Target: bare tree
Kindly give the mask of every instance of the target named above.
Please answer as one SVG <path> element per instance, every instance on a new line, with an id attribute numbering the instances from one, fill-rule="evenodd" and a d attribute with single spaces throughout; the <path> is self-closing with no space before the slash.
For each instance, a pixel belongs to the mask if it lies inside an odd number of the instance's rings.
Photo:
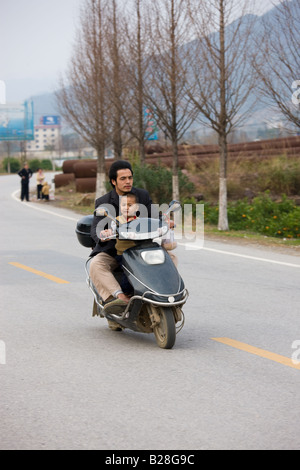
<path id="1" fill-rule="evenodd" d="M 227 183 L 228 135 L 236 127 L 249 115 L 249 109 L 247 101 L 255 85 L 255 73 L 250 64 L 250 54 L 252 37 L 254 30 L 255 16 L 249 14 L 248 6 L 251 2 L 244 0 L 238 2 L 234 0 L 204 0 L 200 2 L 196 0 L 188 0 L 190 18 L 196 38 L 190 45 L 194 58 L 190 64 L 190 87 L 186 88 L 186 93 L 200 113 L 200 121 L 215 130 L 218 135 L 218 139 L 220 151 L 219 198 L 219 230 L 228 230 L 227 201 Z M 234 16 L 238 9 L 240 17 L 233 21 Z"/>
<path id="2" fill-rule="evenodd" d="M 74 130 L 97 151 L 98 159 L 97 184 L 96 192 L 97 197 L 105 193 L 105 149 L 110 125 L 107 113 L 108 106 L 107 101 L 105 73 L 104 37 L 106 29 L 105 12 L 106 0 L 86 0 L 81 12 L 81 27 L 78 32 L 76 45 L 65 78 L 61 77 L 60 84 L 60 89 L 56 94 L 57 99 L 61 114 Z"/>
<path id="3" fill-rule="evenodd" d="M 152 0 L 150 4 L 149 25 L 149 34 L 152 40 L 151 57 L 147 71 L 147 83 L 144 91 L 147 103 L 157 118 L 159 127 L 163 130 L 172 142 L 173 158 L 173 199 L 179 199 L 178 152 L 178 145 L 181 138 L 193 121 L 195 116 L 189 99 L 186 94 L 186 87 L 188 79 L 188 69 L 187 65 L 189 61 L 187 56 L 188 50 L 183 47 L 188 40 L 190 28 L 186 12 L 186 0 Z"/>
<path id="4" fill-rule="evenodd" d="M 134 6 L 127 14 L 123 30 L 123 37 L 125 41 L 125 48 L 126 52 L 123 56 L 122 66 L 124 73 L 124 88 L 127 90 L 124 96 L 125 100 L 123 104 L 123 116 L 128 130 L 130 134 L 138 143 L 140 159 L 141 164 L 145 165 L 145 151 L 146 133 L 145 110 L 145 99 L 144 95 L 145 79 L 148 59 L 147 52 L 147 38 L 145 22 L 145 17 L 143 14 L 143 0 L 135 0 Z"/>
<path id="5" fill-rule="evenodd" d="M 110 25 L 106 33 L 106 46 L 108 54 L 108 60 L 106 70 L 106 74 L 108 78 L 108 89 L 110 102 L 110 110 L 112 122 L 112 132 L 111 132 L 115 158 L 120 159 L 122 155 L 123 140 L 122 137 L 122 130 L 124 125 L 122 121 L 122 112 L 123 102 L 122 97 L 124 90 L 122 85 L 123 79 L 123 74 L 121 68 L 122 42 L 120 28 L 120 24 L 122 17 L 117 0 L 112 0 L 107 4 L 106 11 Z"/>
<path id="6" fill-rule="evenodd" d="M 259 90 L 268 104 L 273 103 L 276 108 L 280 110 L 287 120 L 299 128 L 300 126 L 300 101 L 298 98 L 299 93 L 293 90 L 300 87 L 300 4 L 299 0 L 281 1 L 271 13 L 264 15 L 261 32 L 257 37 L 257 54 L 253 55 L 254 65 L 260 77 L 260 83 Z"/>

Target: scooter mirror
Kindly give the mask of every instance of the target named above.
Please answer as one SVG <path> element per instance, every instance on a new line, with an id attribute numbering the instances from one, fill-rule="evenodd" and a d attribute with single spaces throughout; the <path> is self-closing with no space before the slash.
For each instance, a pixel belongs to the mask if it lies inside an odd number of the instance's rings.
<path id="1" fill-rule="evenodd" d="M 179 201 L 175 200 L 173 200 L 169 205 L 170 212 L 171 211 L 175 212 L 181 209 L 181 205 Z"/>
<path id="2" fill-rule="evenodd" d="M 105 217 L 109 216 L 109 212 L 107 208 L 102 206 L 103 207 L 99 207 L 94 211 L 94 215 L 98 217 Z"/>

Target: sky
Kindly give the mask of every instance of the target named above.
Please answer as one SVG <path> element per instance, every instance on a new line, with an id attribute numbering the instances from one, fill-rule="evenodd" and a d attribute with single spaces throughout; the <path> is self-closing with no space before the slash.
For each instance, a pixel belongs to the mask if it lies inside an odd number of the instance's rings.
<path id="1" fill-rule="evenodd" d="M 31 96 L 46 93 L 50 93 L 57 89 L 59 74 L 65 72 L 72 53 L 72 46 L 76 38 L 76 29 L 80 23 L 80 5 L 85 0 L 0 0 L 0 101 L 3 100 L 3 81 L 5 85 L 6 104 L 25 100 Z M 272 8 L 272 0 L 260 0 L 258 15 Z"/>
<path id="2" fill-rule="evenodd" d="M 0 79 L 6 83 L 6 103 L 27 99 L 30 95 L 41 94 L 45 92 L 52 92 L 57 87 L 57 83 L 60 72 L 64 72 L 72 52 L 72 45 L 74 41 L 77 27 L 79 23 L 79 7 L 82 0 L 0 0 Z"/>

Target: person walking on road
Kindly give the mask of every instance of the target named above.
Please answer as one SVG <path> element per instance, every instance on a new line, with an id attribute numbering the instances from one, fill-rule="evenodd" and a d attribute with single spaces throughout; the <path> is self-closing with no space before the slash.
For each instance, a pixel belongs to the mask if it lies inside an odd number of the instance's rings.
<path id="1" fill-rule="evenodd" d="M 31 169 L 29 167 L 27 163 L 25 163 L 23 169 L 18 173 L 21 178 L 21 201 L 25 200 L 24 199 L 25 197 L 26 201 L 29 201 L 29 185 L 30 177 L 31 179 L 33 173 Z"/>

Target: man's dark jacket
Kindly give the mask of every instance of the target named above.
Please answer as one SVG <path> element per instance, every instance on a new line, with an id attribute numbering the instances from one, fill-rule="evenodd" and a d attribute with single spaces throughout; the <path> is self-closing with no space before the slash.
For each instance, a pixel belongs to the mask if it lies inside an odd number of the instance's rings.
<path id="1" fill-rule="evenodd" d="M 24 168 L 22 170 L 18 172 L 18 175 L 22 178 L 21 181 L 22 183 L 27 184 L 29 183 L 29 180 L 33 174 L 32 170 L 29 168 L 28 170 Z"/>
<path id="2" fill-rule="evenodd" d="M 91 235 L 96 245 L 91 254 L 91 256 L 94 256 L 101 252 L 104 252 L 114 257 L 116 256 L 115 243 L 117 242 L 114 240 L 110 240 L 107 242 L 100 242 L 98 237 L 96 233 L 96 229 L 99 222 L 105 218 L 103 217 L 98 217 L 94 216 L 94 218 L 91 230 Z M 95 203 L 95 209 L 101 206 L 105 206 L 110 205 L 115 208 L 115 215 L 117 218 L 120 214 L 119 202 L 120 198 L 115 189 L 114 189 L 107 194 L 97 199 Z M 151 217 L 151 207 L 152 201 L 149 194 L 146 190 L 136 188 L 132 188 L 131 192 L 137 195 L 138 201 L 139 204 L 143 205 L 147 208 L 149 217 Z"/>

